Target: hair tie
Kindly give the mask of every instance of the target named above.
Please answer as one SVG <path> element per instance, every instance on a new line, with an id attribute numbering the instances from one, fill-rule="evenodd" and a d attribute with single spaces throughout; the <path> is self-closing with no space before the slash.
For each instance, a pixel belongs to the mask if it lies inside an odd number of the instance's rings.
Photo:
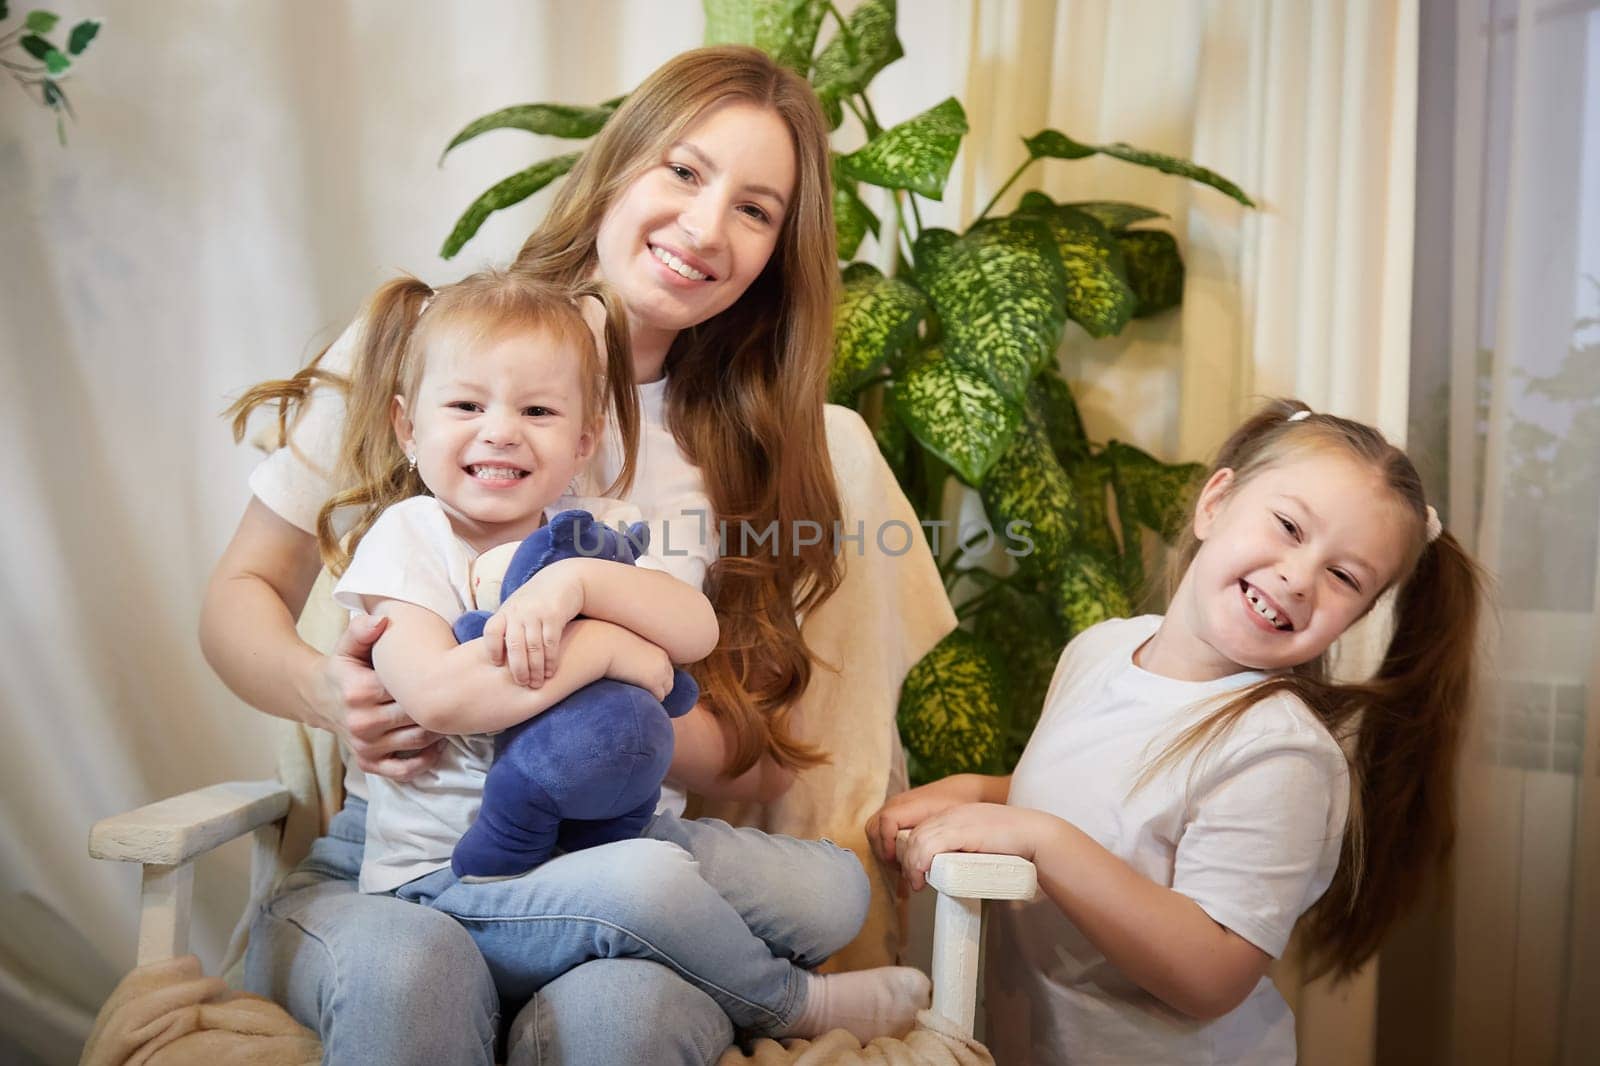
<path id="1" fill-rule="evenodd" d="M 1442 524 L 1435 508 L 1431 505 L 1427 505 L 1425 519 L 1425 537 L 1427 543 L 1432 543 L 1442 534 Z"/>
<path id="2" fill-rule="evenodd" d="M 431 289 L 429 295 L 424 298 L 419 307 L 418 315 L 419 319 L 431 303 L 436 294 Z"/>
<path id="3" fill-rule="evenodd" d="M 1301 409 L 1287 417 L 1286 421 L 1291 422 L 1298 422 L 1306 419 L 1310 417 L 1312 413 L 1310 409 Z"/>

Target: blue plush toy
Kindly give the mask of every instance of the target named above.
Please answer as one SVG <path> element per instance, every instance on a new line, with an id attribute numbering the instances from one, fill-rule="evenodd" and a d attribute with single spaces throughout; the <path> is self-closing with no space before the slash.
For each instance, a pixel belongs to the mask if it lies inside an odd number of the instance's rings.
<path id="1" fill-rule="evenodd" d="M 457 876 L 493 877 L 524 873 L 547 860 L 555 848 L 571 851 L 638 836 L 654 813 L 675 743 L 669 719 L 687 713 L 698 697 L 697 684 L 680 669 L 664 704 L 639 687 L 608 679 L 589 684 L 546 712 L 497 734 L 495 759 L 486 777 L 480 814 L 455 846 L 451 866 Z M 625 535 L 598 522 L 587 511 L 567 510 L 525 539 L 512 557 L 501 586 L 501 602 L 543 567 L 571 557 L 603 558 L 632 565 L 648 544 L 648 528 L 636 523 Z M 481 636 L 491 612 L 479 610 L 462 615 L 452 627 L 460 644 Z"/>

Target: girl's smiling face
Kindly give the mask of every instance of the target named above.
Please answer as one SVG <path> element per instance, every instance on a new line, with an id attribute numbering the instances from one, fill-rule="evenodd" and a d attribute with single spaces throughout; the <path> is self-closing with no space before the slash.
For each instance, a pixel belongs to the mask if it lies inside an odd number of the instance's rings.
<path id="1" fill-rule="evenodd" d="M 1401 499 L 1386 486 L 1379 471 L 1332 449 L 1310 451 L 1264 469 L 1241 485 L 1229 469 L 1220 470 L 1206 483 L 1197 503 L 1193 529 L 1202 545 L 1178 587 L 1165 623 L 1164 651 L 1181 652 L 1179 675 L 1197 679 L 1225 676 L 1243 669 L 1282 670 L 1317 659 L 1353 623 L 1360 619 L 1397 576 L 1416 525 Z"/>
<path id="2" fill-rule="evenodd" d="M 561 340 L 542 331 L 511 330 L 474 345 L 446 343 L 430 346 L 414 402 L 395 397 L 393 421 L 403 450 L 416 458 L 418 474 L 445 510 L 456 533 L 479 551 L 527 536 L 542 524 L 543 510 L 561 496 L 593 450 L 596 436 L 587 421 L 579 372 L 583 359 Z"/>

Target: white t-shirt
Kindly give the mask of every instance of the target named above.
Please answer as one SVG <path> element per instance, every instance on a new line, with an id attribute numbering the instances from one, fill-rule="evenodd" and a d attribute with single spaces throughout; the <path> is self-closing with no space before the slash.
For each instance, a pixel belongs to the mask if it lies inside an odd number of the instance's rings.
<path id="1" fill-rule="evenodd" d="M 639 386 L 640 436 L 633 485 L 625 500 L 650 527 L 650 550 L 637 561 L 640 567 L 664 571 L 700 590 L 719 546 L 702 472 L 685 458 L 665 420 L 666 378 Z M 345 420 L 344 396 L 335 388 L 318 386 L 292 428 L 288 440 L 254 467 L 249 482 L 253 494 L 275 513 L 302 530 L 315 535 L 316 519 L 323 504 L 340 488 L 333 481 Z M 589 467 L 550 511 L 580 507 L 607 521 L 618 509 L 599 495 L 620 470 L 622 461 L 619 433 L 609 429 Z M 322 358 L 321 368 L 340 374 L 349 374 L 360 339 L 360 319 L 343 332 Z M 366 798 L 366 776 L 357 769 L 345 751 L 347 793 Z M 684 793 L 669 787 L 663 789 L 662 809 L 683 811 Z"/>
<path id="2" fill-rule="evenodd" d="M 1073 824 L 1147 878 L 1193 898 L 1213 919 L 1274 957 L 1281 956 L 1297 918 L 1323 894 L 1336 869 L 1348 805 L 1348 766 L 1341 749 L 1299 700 L 1281 693 L 1256 704 L 1200 760 L 1192 754 L 1130 795 L 1135 782 L 1168 742 L 1239 689 L 1267 676 L 1251 671 L 1200 684 L 1150 674 L 1133 663 L 1132 654 L 1159 628 L 1159 615 L 1100 623 L 1073 639 L 1061 656 L 1037 726 L 1012 778 L 1008 803 L 1049 812 Z M 1238 1009 L 1209 1023 L 1186 1017 L 1140 989 L 1105 959 L 1047 897 L 996 906 L 990 918 L 986 960 L 987 1036 L 998 1063 L 1277 1064 L 1295 1060 L 1293 1014 L 1265 976 Z"/>

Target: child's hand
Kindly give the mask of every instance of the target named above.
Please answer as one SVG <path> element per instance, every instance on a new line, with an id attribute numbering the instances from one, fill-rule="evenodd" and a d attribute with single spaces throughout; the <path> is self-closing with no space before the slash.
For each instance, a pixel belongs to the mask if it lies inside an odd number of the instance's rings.
<path id="1" fill-rule="evenodd" d="M 506 665 L 516 683 L 537 689 L 556 672 L 562 635 L 567 625 L 583 610 L 584 588 L 578 572 L 557 562 L 536 573 L 505 601 L 485 625 L 483 639 L 490 661 L 495 665 Z"/>
<path id="2" fill-rule="evenodd" d="M 900 830 L 913 828 L 930 818 L 953 807 L 974 802 L 980 798 L 983 790 L 981 780 L 974 775 L 955 775 L 901 793 L 891 798 L 866 823 L 865 832 L 874 853 L 880 860 L 890 864 L 896 862 L 896 836 Z"/>
<path id="3" fill-rule="evenodd" d="M 948 852 L 972 852 L 1016 855 L 1033 861 L 1041 840 L 1047 837 L 1059 819 L 1034 809 L 990 803 L 971 803 L 953 807 L 924 821 L 913 830 L 900 859 L 900 865 L 913 890 L 924 888 L 927 873 L 936 854 Z"/>
<path id="4" fill-rule="evenodd" d="M 662 648 L 622 627 L 602 622 L 606 626 L 612 649 L 610 666 L 604 676 L 646 689 L 657 701 L 662 701 L 673 687 L 674 669 L 669 657 Z"/>

